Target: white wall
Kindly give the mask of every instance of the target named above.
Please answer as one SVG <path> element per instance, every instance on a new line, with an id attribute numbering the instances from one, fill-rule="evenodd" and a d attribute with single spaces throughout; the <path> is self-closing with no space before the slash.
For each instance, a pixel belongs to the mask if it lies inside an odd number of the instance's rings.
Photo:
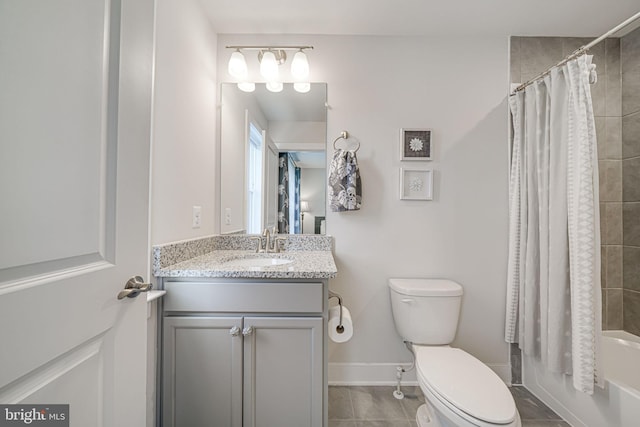
<path id="1" fill-rule="evenodd" d="M 157 244 L 209 235 L 218 229 L 217 200 L 216 187 L 217 183 L 216 160 L 216 43 L 217 37 L 197 0 L 158 0 L 156 22 L 156 49 L 154 119 L 152 153 L 151 230 L 151 244 Z M 192 209 L 193 205 L 202 206 L 202 223 L 199 229 L 192 229 Z"/>
<path id="2" fill-rule="evenodd" d="M 349 343 L 329 346 L 330 381 L 367 382 L 394 381 L 395 369 L 385 363 L 408 362 L 410 357 L 395 330 L 390 309 L 387 281 L 389 277 L 444 277 L 459 281 L 465 288 L 461 320 L 455 344 L 470 352 L 508 378 L 508 350 L 503 338 L 508 210 L 507 106 L 508 39 L 498 38 L 452 38 L 324 36 L 276 36 L 218 35 L 218 74 L 220 81 L 229 81 L 226 66 L 230 52 L 223 47 L 228 44 L 312 44 L 315 48 L 309 54 L 312 81 L 328 82 L 328 143 L 345 130 L 362 143 L 358 153 L 363 183 L 362 210 L 354 212 L 327 213 L 327 232 L 335 237 L 335 256 L 339 273 L 330 283 L 331 289 L 341 294 L 353 317 L 356 333 Z M 399 201 L 399 167 L 419 165 L 433 168 L 435 172 L 435 199 L 431 202 Z M 399 162 L 399 132 L 401 127 L 424 127 L 433 129 L 434 161 L 426 163 Z M 249 62 L 253 77 L 258 81 L 257 63 Z"/>

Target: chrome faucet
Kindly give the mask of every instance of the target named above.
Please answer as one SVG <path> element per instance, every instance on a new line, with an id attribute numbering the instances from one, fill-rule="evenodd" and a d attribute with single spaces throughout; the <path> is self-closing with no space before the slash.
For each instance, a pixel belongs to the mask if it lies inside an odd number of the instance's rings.
<path id="1" fill-rule="evenodd" d="M 269 253 L 271 249 L 271 233 L 269 229 L 267 228 L 265 228 L 262 235 L 265 239 L 264 251 L 267 253 Z"/>

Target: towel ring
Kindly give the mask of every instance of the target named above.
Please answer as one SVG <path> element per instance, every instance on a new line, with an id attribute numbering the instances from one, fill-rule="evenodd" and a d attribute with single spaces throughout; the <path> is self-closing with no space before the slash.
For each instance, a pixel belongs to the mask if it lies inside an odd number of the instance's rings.
<path id="1" fill-rule="evenodd" d="M 339 137 L 336 138 L 333 142 L 333 147 L 335 151 L 337 148 L 335 143 L 341 139 L 345 139 L 345 140 L 349 138 L 349 135 L 347 131 L 342 131 Z M 360 146 L 360 142 L 358 140 L 357 145 L 357 146 L 354 151 L 355 152 L 357 152 L 359 150 Z"/>

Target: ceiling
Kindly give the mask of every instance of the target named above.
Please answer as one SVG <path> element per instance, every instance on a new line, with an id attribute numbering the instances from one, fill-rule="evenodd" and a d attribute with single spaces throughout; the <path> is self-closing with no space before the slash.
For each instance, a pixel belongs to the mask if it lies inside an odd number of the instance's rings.
<path id="1" fill-rule="evenodd" d="M 222 34 L 301 34 L 425 36 L 559 36 L 594 37 L 602 34 L 634 14 L 640 12 L 640 0 L 393 0 L 200 0 L 216 32 Z"/>

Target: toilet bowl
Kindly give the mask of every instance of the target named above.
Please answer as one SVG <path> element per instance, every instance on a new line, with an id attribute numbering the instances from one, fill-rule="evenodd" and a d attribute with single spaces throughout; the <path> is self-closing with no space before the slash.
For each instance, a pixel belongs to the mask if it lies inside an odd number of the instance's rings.
<path id="1" fill-rule="evenodd" d="M 416 359 L 417 378 L 421 389 L 425 396 L 426 404 L 420 407 L 415 416 L 419 427 L 521 427 L 521 421 L 512 396 L 504 382 L 487 366 L 471 355 L 460 349 L 449 346 L 456 333 L 463 288 L 457 283 L 449 280 L 433 279 L 390 279 L 389 284 L 393 315 L 396 328 L 405 341 L 411 342 Z"/>

